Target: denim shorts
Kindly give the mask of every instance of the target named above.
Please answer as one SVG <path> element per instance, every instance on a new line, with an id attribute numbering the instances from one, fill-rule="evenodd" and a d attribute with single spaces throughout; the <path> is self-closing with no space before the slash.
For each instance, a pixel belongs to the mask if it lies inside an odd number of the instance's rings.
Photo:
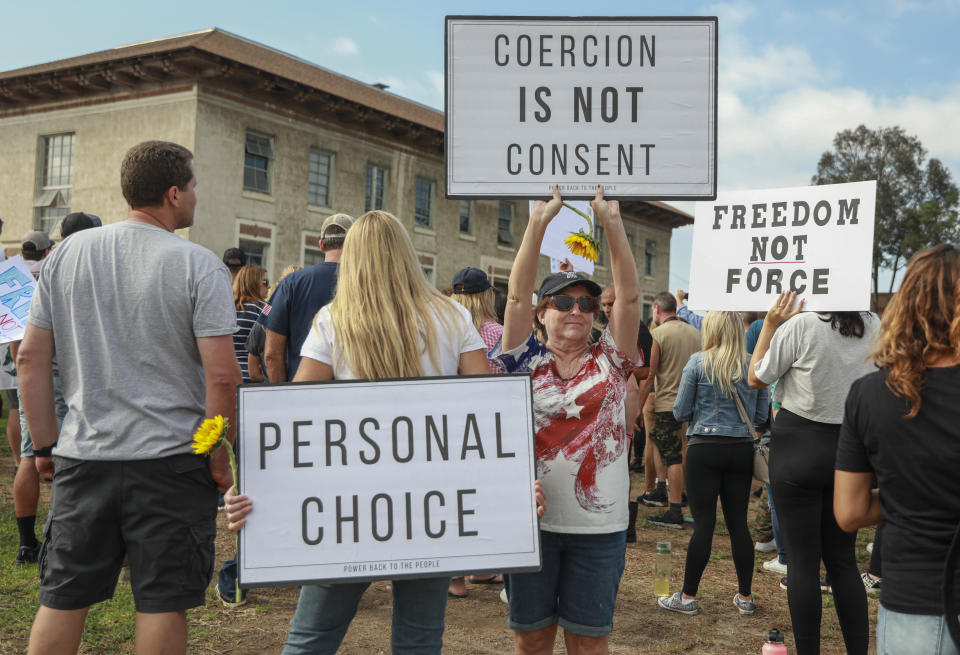
<path id="1" fill-rule="evenodd" d="M 945 617 L 941 615 L 917 615 L 901 613 L 886 609 L 882 605 L 879 607 L 876 634 L 878 655 L 958 655 L 958 650 L 947 629 Z"/>
<path id="2" fill-rule="evenodd" d="M 558 623 L 567 632 L 590 637 L 602 637 L 612 632 L 614 609 L 620 581 L 625 565 L 625 531 L 603 534 L 576 534 L 541 531 L 542 570 L 535 573 L 510 574 L 504 577 L 510 607 L 508 623 L 511 629 L 520 632 L 532 632 Z"/>

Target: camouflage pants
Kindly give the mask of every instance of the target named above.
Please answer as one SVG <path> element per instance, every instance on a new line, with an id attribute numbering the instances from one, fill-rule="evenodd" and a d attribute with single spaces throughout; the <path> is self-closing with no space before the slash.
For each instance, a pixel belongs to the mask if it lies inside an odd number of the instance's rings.
<path id="1" fill-rule="evenodd" d="M 765 487 L 763 492 L 758 500 L 759 504 L 755 516 L 755 521 L 753 529 L 754 541 L 766 543 L 774 539 L 770 509 Z"/>
<path id="2" fill-rule="evenodd" d="M 651 440 L 659 452 L 664 466 L 678 465 L 682 463 L 682 423 L 675 419 L 672 412 L 656 412 L 654 426 L 650 433 Z"/>

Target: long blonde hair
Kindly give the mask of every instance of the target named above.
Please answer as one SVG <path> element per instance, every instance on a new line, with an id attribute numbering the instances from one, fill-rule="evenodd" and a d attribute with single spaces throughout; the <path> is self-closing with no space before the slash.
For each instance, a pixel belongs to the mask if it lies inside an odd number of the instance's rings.
<path id="1" fill-rule="evenodd" d="M 407 231 L 396 217 L 386 212 L 376 210 L 364 214 L 355 221 L 346 236 L 339 268 L 336 294 L 330 304 L 330 312 L 335 334 L 334 357 L 345 357 L 347 366 L 358 379 L 368 379 L 423 376 L 424 372 L 421 355 L 425 348 L 435 369 L 437 365 L 437 321 L 444 330 L 454 330 L 457 311 L 454 304 L 431 285 L 424 274 Z"/>
<path id="2" fill-rule="evenodd" d="M 484 323 L 490 321 L 497 322 L 494 302 L 495 300 L 495 294 L 493 286 L 483 291 L 476 293 L 453 293 L 450 297 L 468 310 L 471 316 L 474 325 L 479 331 Z"/>
<path id="3" fill-rule="evenodd" d="M 726 311 L 709 311 L 702 324 L 703 351 L 702 362 L 705 374 L 709 382 L 720 389 L 726 396 L 731 397 L 735 391 L 735 382 L 742 379 L 746 355 L 745 346 L 745 333 L 742 320 L 738 313 Z"/>

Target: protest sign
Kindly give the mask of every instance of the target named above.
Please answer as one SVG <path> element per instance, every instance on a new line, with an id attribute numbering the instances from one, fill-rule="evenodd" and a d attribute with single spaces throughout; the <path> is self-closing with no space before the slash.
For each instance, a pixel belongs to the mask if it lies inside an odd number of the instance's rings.
<path id="1" fill-rule="evenodd" d="M 712 199 L 716 193 L 717 18 L 600 18 L 447 16 L 445 45 L 447 197 L 548 197 L 555 182 L 565 197 L 593 197 L 598 184 L 604 185 L 608 197 L 644 199 Z"/>
<path id="2" fill-rule="evenodd" d="M 541 246 L 541 254 L 546 255 L 561 262 L 566 258 L 570 261 L 576 271 L 580 271 L 588 275 L 592 275 L 594 270 L 594 263 L 582 256 L 574 255 L 564 243 L 564 239 L 581 229 L 589 233 L 589 227 L 583 217 L 567 207 L 561 207 L 560 211 L 548 224 Z M 594 220 L 592 209 L 588 201 L 568 201 L 569 204 L 584 212 Z M 534 200 L 529 202 L 529 211 L 532 212 Z M 601 248 L 607 247 L 605 243 L 601 243 Z M 553 263 L 551 269 L 553 273 Z"/>
<path id="3" fill-rule="evenodd" d="M 0 262 L 0 344 L 22 340 L 26 326 L 31 301 L 36 285 L 35 279 L 23 259 L 19 255 Z"/>
<path id="4" fill-rule="evenodd" d="M 715 201 L 697 203 L 691 260 L 689 308 L 699 310 L 766 311 L 781 292 L 794 291 L 804 300 L 804 309 L 816 311 L 861 311 L 869 309 L 874 227 L 876 182 L 857 183 L 722 193 Z"/>
<path id="5" fill-rule="evenodd" d="M 240 534 L 239 577 L 242 586 L 297 584 L 311 581 L 360 580 L 439 576 L 463 572 L 532 571 L 540 567 L 538 526 L 533 492 L 534 469 L 533 428 L 530 377 L 523 374 L 382 381 L 343 381 L 315 384 L 245 385 L 238 390 L 240 488 L 253 500 L 253 510 Z"/>

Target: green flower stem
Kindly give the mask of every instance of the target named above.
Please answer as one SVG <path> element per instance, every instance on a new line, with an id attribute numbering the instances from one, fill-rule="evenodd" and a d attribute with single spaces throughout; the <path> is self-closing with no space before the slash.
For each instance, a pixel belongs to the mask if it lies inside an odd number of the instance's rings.
<path id="1" fill-rule="evenodd" d="M 586 220 L 588 224 L 590 231 L 590 237 L 594 239 L 594 230 L 593 223 L 587 214 L 566 202 L 562 202 L 562 205 L 573 211 L 578 214 Z"/>
<path id="2" fill-rule="evenodd" d="M 224 432 L 221 436 L 220 445 L 224 446 L 227 450 L 230 468 L 232 476 L 233 485 L 239 495 L 238 476 L 238 472 L 235 453 L 231 444 L 226 440 L 225 435 L 228 428 L 225 421 Z M 241 590 L 238 580 L 235 584 L 235 602 L 239 603 L 242 599 L 241 594 Z M 236 544 L 237 552 L 239 549 L 239 533 L 236 534 Z"/>

